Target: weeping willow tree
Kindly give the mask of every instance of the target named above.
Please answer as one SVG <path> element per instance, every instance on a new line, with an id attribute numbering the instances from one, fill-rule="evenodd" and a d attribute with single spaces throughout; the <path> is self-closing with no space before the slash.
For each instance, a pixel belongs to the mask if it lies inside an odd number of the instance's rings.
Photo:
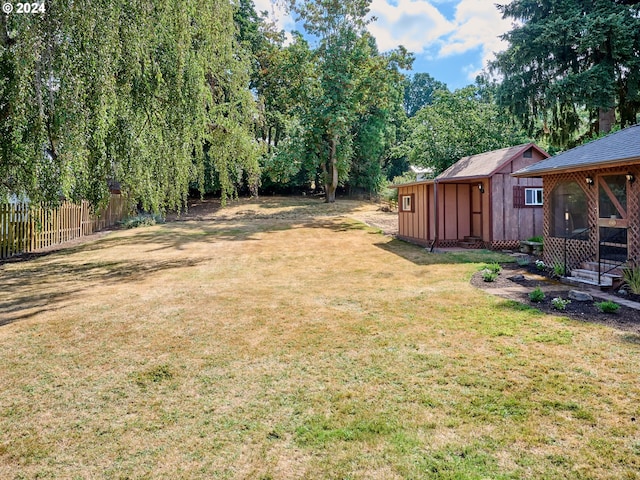
<path id="1" fill-rule="evenodd" d="M 149 210 L 182 209 L 190 186 L 204 187 L 207 175 L 214 175 L 224 198 L 235 194 L 238 179 L 257 179 L 259 150 L 252 134 L 254 103 L 248 87 L 248 60 L 236 43 L 233 5 L 227 0 L 177 0 L 171 3 L 158 0 L 50 0 L 44 13 L 0 15 L 0 197 L 9 193 L 27 194 L 32 200 L 87 199 L 97 206 L 108 197 L 108 180 L 117 180 L 130 196 Z"/>

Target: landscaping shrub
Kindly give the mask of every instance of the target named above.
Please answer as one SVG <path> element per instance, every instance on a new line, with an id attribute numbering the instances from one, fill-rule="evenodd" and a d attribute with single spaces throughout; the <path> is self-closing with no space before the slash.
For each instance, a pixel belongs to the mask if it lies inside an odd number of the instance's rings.
<path id="1" fill-rule="evenodd" d="M 498 273 L 487 270 L 485 270 L 482 275 L 484 281 L 487 282 L 494 282 L 498 277 Z"/>
<path id="2" fill-rule="evenodd" d="M 624 267 L 623 270 L 623 280 L 628 286 L 631 292 L 635 294 L 640 294 L 640 267 L 636 265 Z"/>
<path id="3" fill-rule="evenodd" d="M 488 264 L 483 268 L 490 271 L 490 272 L 498 274 L 501 270 L 501 266 L 497 263 L 493 262 L 495 263 Z"/>
<path id="4" fill-rule="evenodd" d="M 566 275 L 565 266 L 559 262 L 555 262 L 553 266 L 554 275 L 560 277 L 564 276 Z"/>
<path id="5" fill-rule="evenodd" d="M 620 305 L 612 301 L 604 301 L 596 303 L 596 305 L 601 312 L 606 313 L 615 313 L 619 310 L 620 306 Z"/>
<path id="6" fill-rule="evenodd" d="M 532 302 L 538 303 L 544 300 L 545 296 L 544 292 L 538 287 L 529 293 L 529 297 Z"/>
<path id="7" fill-rule="evenodd" d="M 563 299 L 559 297 L 552 299 L 552 303 L 551 301 L 553 307 L 558 310 L 563 311 L 566 309 L 567 305 L 571 303 L 571 300 L 567 299 Z"/>

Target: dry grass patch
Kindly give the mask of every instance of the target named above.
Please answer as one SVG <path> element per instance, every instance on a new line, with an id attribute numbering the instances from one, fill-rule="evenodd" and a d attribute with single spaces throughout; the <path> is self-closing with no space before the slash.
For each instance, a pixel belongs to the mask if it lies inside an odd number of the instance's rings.
<path id="1" fill-rule="evenodd" d="M 628 333 L 544 315 L 518 304 L 501 300 L 470 287 L 468 280 L 479 264 L 494 261 L 490 255 L 440 256 L 389 238 L 349 218 L 371 207 L 359 202 L 340 202 L 331 207 L 310 199 L 242 201 L 231 207 L 162 225 L 111 234 L 95 242 L 26 262 L 0 264 L 0 361 L 3 367 L 0 377 L 0 478 L 638 478 L 640 458 L 638 370 L 640 342 Z"/>

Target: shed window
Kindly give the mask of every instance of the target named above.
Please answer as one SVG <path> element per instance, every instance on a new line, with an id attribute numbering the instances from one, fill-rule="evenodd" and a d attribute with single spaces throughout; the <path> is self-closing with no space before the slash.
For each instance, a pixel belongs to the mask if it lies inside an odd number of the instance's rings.
<path id="1" fill-rule="evenodd" d="M 513 204 L 515 208 L 530 208 L 541 207 L 543 204 L 543 189 L 540 187 L 513 186 Z"/>
<path id="2" fill-rule="evenodd" d="M 401 201 L 400 205 L 401 207 L 401 211 L 406 212 L 413 212 L 414 210 L 414 194 L 410 194 L 408 195 L 402 195 L 401 197 Z"/>
<path id="3" fill-rule="evenodd" d="M 538 206 L 543 205 L 543 188 L 525 188 L 525 205 L 530 206 Z"/>

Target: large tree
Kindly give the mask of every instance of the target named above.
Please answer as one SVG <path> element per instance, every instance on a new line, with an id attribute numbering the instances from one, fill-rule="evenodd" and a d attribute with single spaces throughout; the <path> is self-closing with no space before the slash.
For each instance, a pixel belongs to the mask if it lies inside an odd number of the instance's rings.
<path id="1" fill-rule="evenodd" d="M 517 21 L 514 28 L 502 37 L 510 43 L 508 49 L 497 56 L 492 68 L 504 77 L 498 95 L 500 104 L 507 107 L 521 122 L 528 132 L 539 136 L 548 135 L 552 144 L 562 147 L 568 145 L 585 127 L 583 117 L 589 121 L 591 130 L 596 133 L 608 131 L 615 122 L 623 126 L 635 123 L 640 109 L 640 3 L 635 1 L 593 0 L 515 0 L 508 4 L 498 6 L 504 17 Z"/>
<path id="2" fill-rule="evenodd" d="M 481 84 L 481 86 L 471 86 L 451 92 L 442 90 L 436 92 L 432 104 L 424 107 L 409 122 L 411 133 L 408 143 L 409 157 L 413 164 L 433 168 L 437 175 L 462 157 L 519 144 L 528 140 L 520 129 L 513 125 L 512 121 L 501 114 L 491 94 L 491 88 Z"/>
<path id="3" fill-rule="evenodd" d="M 405 79 L 404 106 L 408 117 L 413 117 L 423 106 L 430 105 L 433 101 L 434 95 L 437 90 L 447 90 L 446 84 L 435 79 L 427 73 L 417 73 Z"/>
<path id="4" fill-rule="evenodd" d="M 409 67 L 411 58 L 403 48 L 386 57 L 378 54 L 373 38 L 366 31 L 371 0 L 308 0 L 304 2 L 292 2 L 292 8 L 303 22 L 306 31 L 318 39 L 318 46 L 314 53 L 314 68 L 309 79 L 309 87 L 304 99 L 304 109 L 300 119 L 304 134 L 304 154 L 307 159 L 319 166 L 327 202 L 334 202 L 339 182 L 347 180 L 354 153 L 354 135 L 358 129 L 358 122 L 371 110 L 371 106 L 377 102 L 385 109 L 390 82 L 400 82 L 401 78 L 382 73 L 397 70 L 396 66 Z"/>
<path id="5" fill-rule="evenodd" d="M 87 198 L 97 205 L 108 196 L 107 179 L 118 179 L 132 199 L 155 211 L 182 207 L 190 185 L 203 186 L 207 161 L 225 196 L 232 194 L 241 171 L 256 177 L 258 151 L 252 134 L 253 100 L 248 85 L 247 55 L 237 44 L 233 5 L 228 0 L 128 1 L 51 0 L 42 14 L 0 16 L 0 195 L 23 192 L 33 200 L 55 200 L 62 196 L 74 199 Z"/>

